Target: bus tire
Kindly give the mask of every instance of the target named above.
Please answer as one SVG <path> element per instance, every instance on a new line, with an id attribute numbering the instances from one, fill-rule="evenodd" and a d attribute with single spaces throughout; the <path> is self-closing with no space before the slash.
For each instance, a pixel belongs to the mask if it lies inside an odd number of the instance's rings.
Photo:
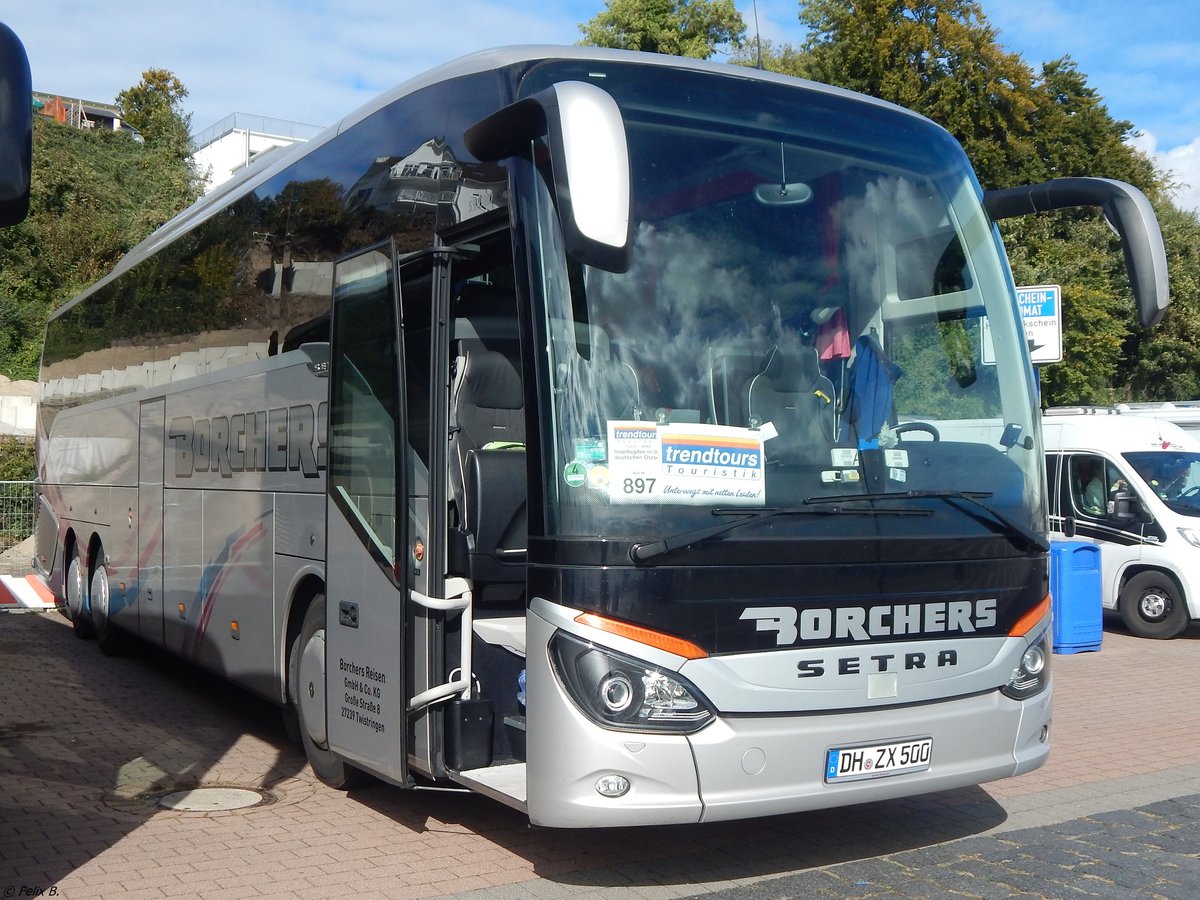
<path id="1" fill-rule="evenodd" d="M 89 603 L 92 626 L 100 649 L 106 656 L 122 656 L 128 649 L 128 637 L 112 624 L 110 612 L 111 593 L 108 573 L 105 565 L 101 563 L 96 568 L 91 578 L 89 594 Z"/>
<path id="2" fill-rule="evenodd" d="M 349 790 L 369 782 L 370 778 L 366 773 L 341 759 L 328 748 L 324 687 L 325 644 L 325 616 L 326 604 L 324 595 L 316 595 L 306 610 L 300 633 L 293 644 L 288 661 L 288 694 L 297 717 L 301 742 L 306 756 L 316 776 L 324 783 L 338 790 Z"/>
<path id="3" fill-rule="evenodd" d="M 94 636 L 94 629 L 92 624 L 88 599 L 88 577 L 87 564 L 84 551 L 79 544 L 74 543 L 65 578 L 64 591 L 67 610 L 75 635 L 82 639 L 88 639 Z"/>
<path id="4" fill-rule="evenodd" d="M 1121 591 L 1119 601 L 1119 610 L 1124 624 L 1135 636 L 1156 639 L 1167 639 L 1175 637 L 1186 628 L 1189 620 L 1188 611 L 1181 592 L 1173 578 L 1163 572 L 1153 570 L 1140 573 L 1127 581 Z"/>

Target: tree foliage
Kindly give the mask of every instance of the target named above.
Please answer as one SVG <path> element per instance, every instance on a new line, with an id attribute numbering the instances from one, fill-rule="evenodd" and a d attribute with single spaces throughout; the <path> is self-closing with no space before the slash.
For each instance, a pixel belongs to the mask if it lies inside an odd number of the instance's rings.
<path id="1" fill-rule="evenodd" d="M 1013 163 L 1029 159 L 1029 118 L 1035 107 L 1031 89 L 1033 73 L 1018 55 L 1004 51 L 975 0 L 861 0 L 852 4 L 841 0 L 809 0 L 801 5 L 800 19 L 810 30 L 804 46 L 808 78 L 876 96 L 921 113 L 945 126 L 963 144 L 985 188 L 1011 182 Z"/>
<path id="2" fill-rule="evenodd" d="M 187 89 L 174 74 L 164 69 L 152 68 L 143 72 L 141 83 L 119 92 L 115 100 L 126 122 L 138 130 L 148 146 L 167 153 L 179 159 L 186 159 L 191 155 L 190 114 L 183 113 L 182 102 L 188 94 Z"/>
<path id="3" fill-rule="evenodd" d="M 1123 141 L 1134 132 L 1131 122 L 1113 119 L 1097 91 L 1088 85 L 1086 76 L 1069 56 L 1044 63 L 1034 83 L 1033 100 L 1035 107 L 1029 118 L 1029 131 L 1036 153 L 1023 175 L 1029 181 L 1084 175 L 1120 179 L 1133 184 L 1153 197 L 1161 189 L 1161 178 L 1149 160 Z"/>
<path id="4" fill-rule="evenodd" d="M 607 0 L 605 9 L 580 27 L 584 45 L 649 52 L 704 59 L 710 57 L 721 47 L 741 47 L 746 27 L 732 0 Z"/>
<path id="5" fill-rule="evenodd" d="M 806 58 L 802 50 L 791 44 L 772 41 L 757 35 L 744 41 L 740 47 L 731 51 L 729 59 L 732 63 L 797 77 L 809 77 L 806 62 Z"/>
<path id="6" fill-rule="evenodd" d="M 1182 211 L 1167 202 L 1158 202 L 1156 208 L 1163 233 L 1171 282 L 1172 304 L 1160 326 L 1147 332 L 1132 331 L 1126 341 L 1117 368 L 1117 383 L 1126 386 L 1127 399 L 1148 400 L 1200 399 L 1200 219 L 1195 212 Z"/>
<path id="7" fill-rule="evenodd" d="M 134 245 L 197 197 L 197 187 L 187 160 L 150 144 L 137 144 L 128 134 L 101 130 L 79 130 L 36 116 L 30 215 L 23 224 L 0 231 L 0 372 L 18 380 L 36 378 L 46 320 L 52 310 L 107 273 Z"/>
<path id="8" fill-rule="evenodd" d="M 32 481 L 36 475 L 35 458 L 35 445 L 32 439 L 10 435 L 0 435 L 0 481 Z M 28 523 L 23 521 L 19 527 L 0 515 L 0 535 L 8 537 L 10 532 L 27 533 Z"/>

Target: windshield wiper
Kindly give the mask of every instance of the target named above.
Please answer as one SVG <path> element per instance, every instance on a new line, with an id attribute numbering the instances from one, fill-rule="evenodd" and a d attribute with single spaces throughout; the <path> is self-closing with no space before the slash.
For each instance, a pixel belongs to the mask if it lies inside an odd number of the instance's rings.
<path id="1" fill-rule="evenodd" d="M 1045 551 L 1050 549 L 1049 541 L 1044 535 L 1017 521 L 982 501 L 993 496 L 991 491 L 957 491 L 911 490 L 901 492 L 848 495 L 838 495 L 827 497 L 811 497 L 802 502 L 814 505 L 860 500 L 917 499 L 939 499 L 958 509 L 977 521 L 994 527 L 999 525 L 1003 533 L 1018 544 L 1023 543 L 1029 548 Z M 954 501 L 962 501 L 970 506 L 965 507 Z M 980 515 L 979 510 L 987 515 Z"/>
<path id="2" fill-rule="evenodd" d="M 743 517 L 652 541 L 635 543 L 630 550 L 630 555 L 634 562 L 642 562 L 754 522 L 774 517 L 813 514 L 903 515 L 929 515 L 927 510 L 908 508 L 892 508 L 846 509 L 836 506 L 830 509 L 817 509 L 810 506 L 794 507 L 746 509 L 737 507 L 712 509 L 712 514 L 718 516 L 738 515 Z M 861 500 L 861 496 L 848 496 L 843 499 Z"/>

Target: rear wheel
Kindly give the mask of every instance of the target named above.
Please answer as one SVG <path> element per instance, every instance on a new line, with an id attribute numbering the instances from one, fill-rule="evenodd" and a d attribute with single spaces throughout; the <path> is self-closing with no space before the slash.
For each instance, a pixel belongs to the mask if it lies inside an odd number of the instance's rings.
<path id="1" fill-rule="evenodd" d="M 111 621 L 111 603 L 110 584 L 106 566 L 99 563 L 93 573 L 90 584 L 89 599 L 92 625 L 100 648 L 103 653 L 110 656 L 121 655 L 128 649 L 128 638 L 126 634 L 115 627 Z"/>
<path id="2" fill-rule="evenodd" d="M 67 610 L 75 634 L 83 640 L 94 636 L 88 599 L 88 576 L 86 558 L 83 549 L 75 543 L 67 570 L 64 590 Z"/>
<path id="3" fill-rule="evenodd" d="M 1123 586 L 1119 599 L 1119 609 L 1123 622 L 1132 633 L 1140 637 L 1163 639 L 1175 637 L 1185 629 L 1188 623 L 1188 611 L 1181 592 L 1173 579 L 1165 573 L 1157 571 L 1147 571 L 1134 576 Z"/>
<path id="4" fill-rule="evenodd" d="M 370 778 L 366 773 L 345 762 L 329 750 L 325 690 L 325 596 L 317 595 L 306 610 L 300 634 L 293 644 L 289 657 L 288 686 L 289 697 L 296 711 L 301 741 L 307 758 L 314 772 L 321 781 L 339 790 L 349 790 L 369 782 Z"/>

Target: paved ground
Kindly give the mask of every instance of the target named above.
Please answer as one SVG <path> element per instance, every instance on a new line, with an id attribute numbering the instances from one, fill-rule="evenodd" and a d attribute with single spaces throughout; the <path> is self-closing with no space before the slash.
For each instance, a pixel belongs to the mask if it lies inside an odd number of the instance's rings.
<path id="1" fill-rule="evenodd" d="M 284 734 L 274 708 L 175 661 L 155 654 L 108 660 L 93 643 L 80 642 L 57 613 L 4 613 L 0 623 L 0 896 L 117 897 L 461 897 L 479 900 L 526 897 L 813 897 L 1200 896 L 1200 707 L 1191 693 L 1200 676 L 1200 630 L 1170 642 L 1142 641 L 1110 629 L 1100 652 L 1055 657 L 1056 707 L 1051 761 L 1037 773 L 983 787 L 833 811 L 717 825 L 582 832 L 531 829 L 520 815 L 483 798 L 447 792 L 406 793 L 380 784 L 345 796 L 319 785 Z M 194 784 L 265 788 L 275 801 L 252 809 L 229 812 L 184 812 L 157 808 L 147 797 Z"/>

